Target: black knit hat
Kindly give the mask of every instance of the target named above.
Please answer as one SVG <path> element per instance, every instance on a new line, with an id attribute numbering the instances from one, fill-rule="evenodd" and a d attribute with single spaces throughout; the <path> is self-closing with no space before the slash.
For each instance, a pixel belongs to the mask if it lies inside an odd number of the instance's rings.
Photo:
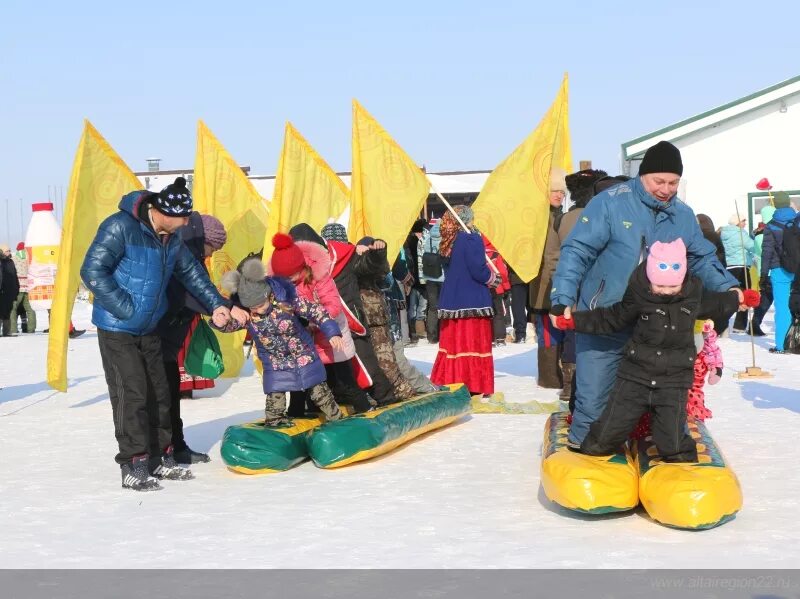
<path id="1" fill-rule="evenodd" d="M 608 175 L 604 170 L 586 169 L 567 175 L 565 178 L 566 187 L 570 194 L 570 199 L 577 207 L 582 208 L 586 206 L 591 198 L 595 195 L 594 189 L 594 182 Z"/>
<path id="2" fill-rule="evenodd" d="M 656 144 L 647 150 L 640 165 L 639 171 L 639 175 L 654 173 L 673 173 L 681 176 L 683 172 L 683 166 L 680 151 L 677 147 L 666 141 L 661 141 Z"/>
<path id="3" fill-rule="evenodd" d="M 186 180 L 182 177 L 177 177 L 173 184 L 167 186 L 153 199 L 152 204 L 158 211 L 167 216 L 180 217 L 188 217 L 192 212 L 193 204 L 191 195 L 186 185 Z"/>

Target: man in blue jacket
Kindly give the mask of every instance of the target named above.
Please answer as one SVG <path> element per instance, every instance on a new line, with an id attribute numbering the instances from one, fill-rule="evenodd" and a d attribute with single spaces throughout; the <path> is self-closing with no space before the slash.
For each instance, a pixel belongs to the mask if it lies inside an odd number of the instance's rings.
<path id="1" fill-rule="evenodd" d="M 639 169 L 639 177 L 612 187 L 594 197 L 587 206 L 563 244 L 551 291 L 552 319 L 562 314 L 568 318 L 573 307 L 583 310 L 609 306 L 621 300 L 631 274 L 646 257 L 650 247 L 655 241 L 670 242 L 680 237 L 686 246 L 689 270 L 703 281 L 704 286 L 714 292 L 737 288 L 738 282 L 717 260 L 714 246 L 704 238 L 692 210 L 677 198 L 676 194 L 683 168 L 680 151 L 668 142 L 662 141 L 647 150 Z M 609 335 L 576 334 L 576 402 L 568 442 L 579 446 L 588 432 L 590 424 L 602 414 L 614 381 L 624 346 L 631 334 L 630 330 Z M 744 303 L 740 291 L 740 306 Z"/>
<path id="2" fill-rule="evenodd" d="M 161 343 L 156 328 L 167 307 L 166 290 L 173 273 L 189 292 L 207 307 L 217 325 L 224 326 L 232 316 L 225 301 L 211 282 L 207 273 L 187 249 L 175 231 L 186 223 L 192 208 L 192 200 L 183 178 L 179 178 L 157 194 L 146 191 L 136 191 L 123 196 L 118 211 L 101 223 L 95 238 L 88 250 L 81 269 L 82 280 L 94 297 L 92 320 L 97 328 L 101 356 L 109 391 L 119 452 L 115 458 L 121 467 L 123 488 L 145 491 L 161 489 L 157 479 L 187 480 L 193 477 L 189 470 L 179 467 L 174 460 L 170 419 L 170 395 L 162 357 Z M 150 421 L 157 423 L 160 462 L 151 471 L 148 466 Z"/>

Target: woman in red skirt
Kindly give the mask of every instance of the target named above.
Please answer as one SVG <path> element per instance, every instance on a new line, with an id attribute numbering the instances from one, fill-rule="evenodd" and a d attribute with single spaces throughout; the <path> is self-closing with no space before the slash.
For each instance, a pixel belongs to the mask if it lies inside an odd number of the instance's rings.
<path id="1" fill-rule="evenodd" d="M 492 352 L 492 329 L 493 305 L 490 289 L 499 283 L 499 279 L 488 266 L 481 235 L 473 227 L 474 216 L 470 207 L 458 205 L 453 208 L 469 229 L 470 233 L 464 232 L 451 213 L 445 213 L 440 225 L 441 239 L 439 250 L 445 266 L 445 279 L 442 285 L 438 307 L 438 316 L 440 320 L 439 350 L 432 370 L 431 381 L 438 385 L 461 383 L 466 385 L 471 394 L 489 395 L 494 393 L 494 372 Z"/>

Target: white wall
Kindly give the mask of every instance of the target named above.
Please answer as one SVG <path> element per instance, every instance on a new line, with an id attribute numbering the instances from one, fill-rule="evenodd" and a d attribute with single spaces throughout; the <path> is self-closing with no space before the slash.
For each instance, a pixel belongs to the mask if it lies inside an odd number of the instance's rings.
<path id="1" fill-rule="evenodd" d="M 767 177 L 775 190 L 800 189 L 800 94 L 786 99 L 787 112 L 781 113 L 777 103 L 762 108 L 674 142 L 681 150 L 684 166 L 682 198 L 698 213 L 704 213 L 710 216 L 717 227 L 724 225 L 735 211 L 734 200 L 738 201 L 739 209 L 744 217 L 747 212 L 747 193 L 756 192 L 755 183 L 763 177 Z M 755 223 L 759 222 L 761 217 L 756 214 Z"/>

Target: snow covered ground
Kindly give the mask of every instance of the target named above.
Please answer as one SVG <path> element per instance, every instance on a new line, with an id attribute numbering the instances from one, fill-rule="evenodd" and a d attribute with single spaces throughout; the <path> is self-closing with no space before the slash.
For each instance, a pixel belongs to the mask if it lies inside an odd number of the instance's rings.
<path id="1" fill-rule="evenodd" d="M 654 524 L 643 511 L 600 517 L 579 516 L 556 507 L 543 496 L 538 475 L 544 416 L 483 415 L 470 417 L 373 461 L 327 472 L 308 463 L 285 473 L 250 478 L 227 472 L 218 454 L 224 427 L 258 417 L 264 407 L 258 378 L 250 368 L 235 382 L 224 380 L 202 398 L 182 403 L 186 434 L 191 447 L 212 454 L 213 463 L 195 466 L 196 481 L 168 483 L 162 492 L 142 494 L 121 489 L 111 414 L 94 331 L 69 343 L 69 393 L 54 393 L 45 383 L 46 334 L 0 339 L 0 542 L 0 565 L 5 568 L 217 567 L 498 568 L 560 567 L 565 568 L 786 568 L 800 564 L 800 477 L 797 473 L 797 432 L 800 428 L 799 357 L 768 355 L 769 338 L 757 340 L 756 361 L 776 374 L 770 381 L 738 382 L 733 375 L 750 363 L 750 343 L 744 335 L 721 340 L 726 366 L 721 384 L 707 388 L 707 402 L 715 413 L 709 427 L 741 480 L 745 506 L 734 521 L 711 531 L 687 532 Z M 510 400 L 553 401 L 555 392 L 537 389 L 535 345 L 507 346 L 496 351 L 497 388 Z M 422 344 L 406 353 L 422 369 L 430 370 L 436 347 Z M 87 305 L 77 304 L 74 322 L 81 327 L 90 326 Z"/>

